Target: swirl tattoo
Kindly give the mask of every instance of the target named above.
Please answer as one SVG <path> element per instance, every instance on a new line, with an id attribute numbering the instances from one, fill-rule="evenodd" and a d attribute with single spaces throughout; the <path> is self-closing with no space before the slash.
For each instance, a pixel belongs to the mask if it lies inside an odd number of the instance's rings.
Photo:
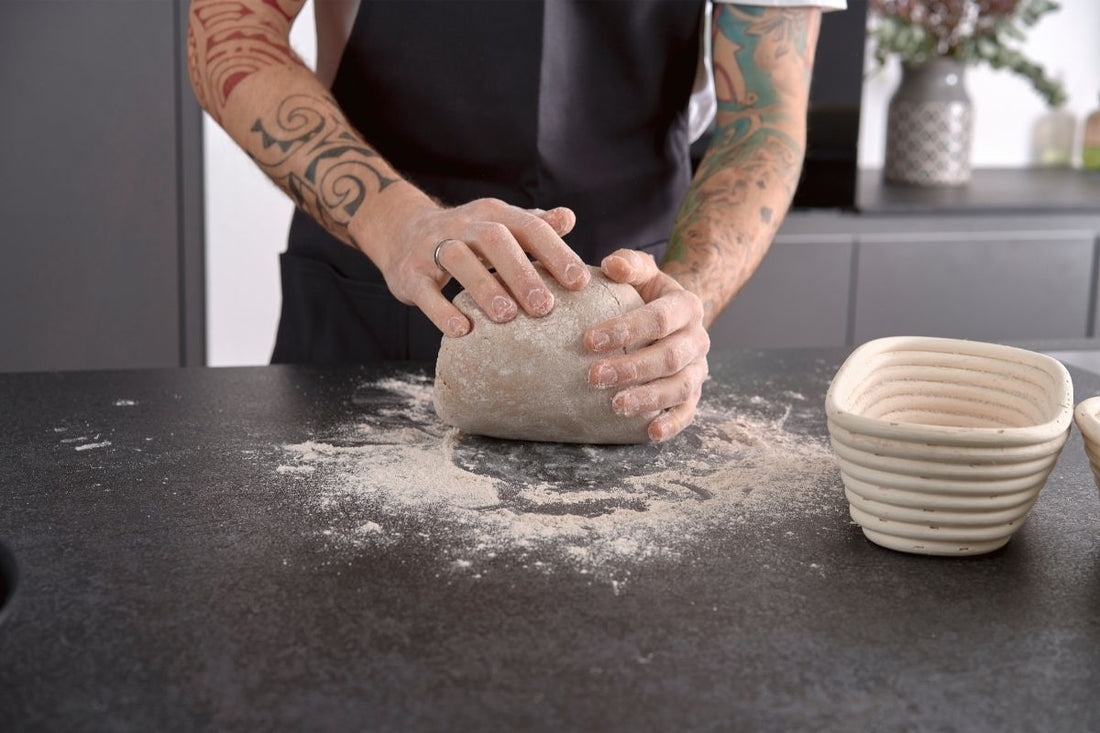
<path id="1" fill-rule="evenodd" d="M 381 191 L 399 180 L 384 174 L 378 165 L 382 159 L 346 123 L 335 101 L 331 98 L 297 94 L 284 99 L 270 119 L 258 118 L 250 130 L 259 137 L 259 151 L 252 156 L 269 177 L 291 196 L 296 205 L 342 239 L 348 243 L 347 227 L 368 193 Z"/>

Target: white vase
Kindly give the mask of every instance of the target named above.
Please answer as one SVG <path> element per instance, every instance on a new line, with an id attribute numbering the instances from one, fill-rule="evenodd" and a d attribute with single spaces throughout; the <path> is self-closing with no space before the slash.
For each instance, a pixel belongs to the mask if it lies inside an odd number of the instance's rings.
<path id="1" fill-rule="evenodd" d="M 972 105 L 964 85 L 965 66 L 955 59 L 938 57 L 920 66 L 904 64 L 901 83 L 889 102 L 884 177 L 887 183 L 920 186 L 940 186 L 963 185 L 971 179 L 970 153 L 972 132 Z"/>

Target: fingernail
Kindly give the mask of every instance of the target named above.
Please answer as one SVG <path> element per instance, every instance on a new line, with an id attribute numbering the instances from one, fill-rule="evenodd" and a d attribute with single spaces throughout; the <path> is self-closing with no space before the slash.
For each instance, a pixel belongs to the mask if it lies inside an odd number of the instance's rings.
<path id="1" fill-rule="evenodd" d="M 510 299 L 500 295 L 493 297 L 492 304 L 492 308 L 498 321 L 506 321 L 515 317 L 517 310 L 517 305 Z"/>
<path id="2" fill-rule="evenodd" d="M 453 337 L 460 337 L 466 335 L 469 330 L 469 324 L 463 319 L 456 316 L 452 316 L 446 320 L 446 328 L 447 334 Z"/>
<path id="3" fill-rule="evenodd" d="M 564 207 L 560 207 L 556 210 L 558 224 L 555 228 L 563 235 L 572 229 L 575 223 L 575 213 L 569 209 Z"/>
<path id="4" fill-rule="evenodd" d="M 571 263 L 565 268 L 564 276 L 568 285 L 578 285 L 587 282 L 590 276 L 587 268 L 575 263 Z"/>
<path id="5" fill-rule="evenodd" d="M 592 334 L 590 340 L 591 346 L 595 351 L 600 351 L 606 348 L 610 343 L 610 336 L 604 331 L 597 331 Z"/>
<path id="6" fill-rule="evenodd" d="M 662 442 L 668 438 L 669 428 L 667 420 L 659 420 L 651 423 L 648 431 L 651 439 L 656 442 Z"/>
<path id="7" fill-rule="evenodd" d="M 614 368 L 605 364 L 598 367 L 596 371 L 596 387 L 606 387 L 614 385 L 617 380 L 617 374 Z"/>
<path id="8" fill-rule="evenodd" d="M 544 315 L 552 309 L 554 301 L 552 296 L 548 291 L 537 288 L 531 290 L 528 294 L 528 302 L 532 311 L 538 315 Z"/>
<path id="9" fill-rule="evenodd" d="M 609 266 L 617 262 L 620 268 L 629 268 L 630 263 L 626 259 L 622 257 L 617 255 L 609 256 L 604 260 L 604 265 Z"/>
<path id="10" fill-rule="evenodd" d="M 631 415 L 638 411 L 639 401 L 634 395 L 627 393 L 621 393 L 613 399 L 612 403 L 613 407 L 618 414 L 625 415 Z"/>

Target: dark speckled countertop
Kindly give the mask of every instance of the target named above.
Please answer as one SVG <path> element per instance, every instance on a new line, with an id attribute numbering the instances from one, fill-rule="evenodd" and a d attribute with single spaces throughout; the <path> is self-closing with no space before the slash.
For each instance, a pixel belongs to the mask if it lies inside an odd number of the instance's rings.
<path id="1" fill-rule="evenodd" d="M 1003 551 L 975 559 L 938 559 L 897 554 L 869 544 L 848 518 L 838 476 L 830 472 L 821 499 L 798 512 L 708 529 L 676 556 L 638 564 L 622 587 L 567 568 L 538 573 L 516 552 L 495 552 L 477 574 L 440 571 L 447 535 L 406 531 L 398 541 L 333 551 L 311 505 L 312 477 L 280 473 L 276 446 L 315 439 L 386 406 L 367 385 L 401 370 L 266 368 L 0 375 L 0 538 L 18 557 L 21 584 L 9 616 L 0 623 L 0 727 L 4 730 L 370 729 L 375 730 L 1100 730 L 1100 501 L 1075 431 L 1028 521 Z M 824 435 L 823 393 L 843 351 L 730 352 L 713 356 L 710 391 L 734 411 L 790 393 L 805 397 L 784 423 L 793 435 L 820 442 Z M 1073 368 L 1077 399 L 1100 393 L 1100 376 Z M 660 451 L 668 462 L 691 460 L 691 435 Z M 510 454 L 510 461 L 546 461 L 545 450 Z M 390 411 L 386 429 L 401 436 L 401 415 Z M 636 461 L 653 460 L 655 449 L 637 447 Z"/>

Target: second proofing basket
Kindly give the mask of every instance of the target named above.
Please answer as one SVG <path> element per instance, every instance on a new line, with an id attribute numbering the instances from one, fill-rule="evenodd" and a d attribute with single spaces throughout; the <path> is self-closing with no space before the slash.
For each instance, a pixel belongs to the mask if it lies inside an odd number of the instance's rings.
<path id="1" fill-rule="evenodd" d="M 1075 421 L 1082 435 L 1084 448 L 1097 487 L 1100 488 L 1100 396 L 1095 396 L 1081 402 L 1075 409 Z"/>
<path id="2" fill-rule="evenodd" d="M 826 398 L 829 434 L 838 459 L 852 518 L 871 541 L 894 550 L 931 555 L 963 555 L 990 552 L 1004 545 L 1022 524 L 1056 462 L 1068 436 L 1073 407 L 1072 381 L 1064 366 L 1051 357 L 1021 349 L 982 342 L 920 337 L 893 337 L 871 341 L 856 349 L 837 372 Z"/>

